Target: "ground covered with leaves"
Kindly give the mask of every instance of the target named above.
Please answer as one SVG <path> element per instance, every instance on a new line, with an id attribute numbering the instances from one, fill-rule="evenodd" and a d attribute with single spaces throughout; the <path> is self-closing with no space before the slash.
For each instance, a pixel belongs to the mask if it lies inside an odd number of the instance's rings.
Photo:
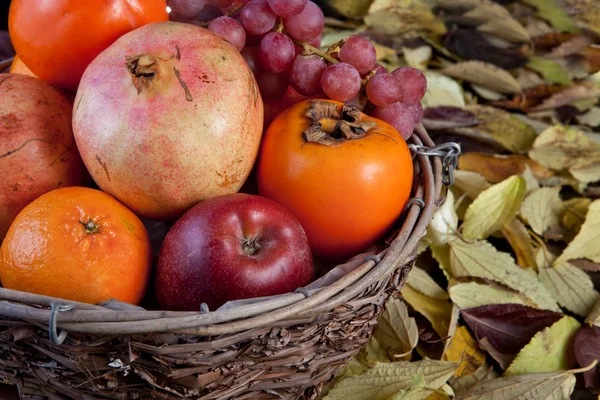
<path id="1" fill-rule="evenodd" d="M 397 298 L 390 299 L 368 346 L 327 386 L 325 400 L 475 399 L 597 399 L 600 386 L 600 296 L 600 105 L 600 0 L 352 0 L 322 0 L 329 14 L 327 34 L 322 39 L 325 48 L 350 34 L 360 33 L 376 41 L 379 62 L 390 69 L 405 64 L 422 70 L 428 78 L 428 90 L 424 100 L 424 124 L 436 142 L 457 141 L 463 148 L 455 181 L 420 245 L 417 264 Z"/>

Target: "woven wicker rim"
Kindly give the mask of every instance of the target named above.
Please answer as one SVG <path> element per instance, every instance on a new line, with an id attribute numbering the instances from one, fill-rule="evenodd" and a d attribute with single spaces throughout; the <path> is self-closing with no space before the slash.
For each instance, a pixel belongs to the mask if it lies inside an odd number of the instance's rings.
<path id="1" fill-rule="evenodd" d="M 51 336 L 55 341 L 57 328 L 65 331 L 61 335 L 63 340 L 67 332 L 73 332 L 102 335 L 121 335 L 147 333 L 180 333 L 201 336 L 211 336 L 238 333 L 254 328 L 272 326 L 277 322 L 288 319 L 299 319 L 310 314 L 329 311 L 353 299 L 371 285 L 391 274 L 408 260 L 414 257 L 419 241 L 424 235 L 432 215 L 439 203 L 443 179 L 442 161 L 439 156 L 430 157 L 418 152 L 414 155 L 422 178 L 416 183 L 413 195 L 416 200 L 409 203 L 403 224 L 390 246 L 374 257 L 368 257 L 363 264 L 333 283 L 310 294 L 301 290 L 226 309 L 206 312 L 186 312 L 131 310 L 112 310 L 105 307 L 7 289 L 0 287 L 0 315 L 11 318 L 52 326 Z M 414 145 L 433 147 L 433 142 L 422 125 L 418 124 L 410 140 Z M 218 339 L 212 343 L 218 347 Z"/>

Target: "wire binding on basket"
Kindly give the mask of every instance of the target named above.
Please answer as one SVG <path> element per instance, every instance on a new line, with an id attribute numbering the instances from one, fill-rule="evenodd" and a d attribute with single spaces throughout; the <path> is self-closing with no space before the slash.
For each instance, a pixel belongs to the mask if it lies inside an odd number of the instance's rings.
<path id="1" fill-rule="evenodd" d="M 50 315 L 49 322 L 49 336 L 51 341 L 56 345 L 61 345 L 67 337 L 68 333 L 67 331 L 63 330 L 57 335 L 57 317 L 59 312 L 65 312 L 73 309 L 75 305 L 61 305 L 53 302 L 51 305 Z"/>
<path id="2" fill-rule="evenodd" d="M 208 306 L 204 301 L 202 304 L 201 302 L 200 308 L 201 312 L 209 313 L 208 312 L 210 311 Z"/>
<path id="3" fill-rule="evenodd" d="M 364 259 L 363 263 L 365 263 L 369 261 L 374 261 L 376 265 L 380 263 L 381 262 L 381 258 L 377 255 L 369 255 Z"/>
<path id="4" fill-rule="evenodd" d="M 422 145 L 410 144 L 408 145 L 409 149 L 417 155 L 428 156 L 435 156 L 442 157 L 442 181 L 447 186 L 453 185 L 454 181 L 454 171 L 458 164 L 458 157 L 461 152 L 461 148 L 459 144 L 454 142 L 448 142 L 433 147 L 429 147 Z"/>
<path id="5" fill-rule="evenodd" d="M 303 287 L 299 287 L 293 292 L 296 293 L 300 293 L 304 295 L 306 299 L 307 298 L 308 298 L 312 295 Z"/>
<path id="6" fill-rule="evenodd" d="M 422 210 L 425 206 L 425 203 L 423 199 L 415 197 L 410 199 L 409 199 L 405 207 L 405 213 L 413 204 L 417 204 Z"/>

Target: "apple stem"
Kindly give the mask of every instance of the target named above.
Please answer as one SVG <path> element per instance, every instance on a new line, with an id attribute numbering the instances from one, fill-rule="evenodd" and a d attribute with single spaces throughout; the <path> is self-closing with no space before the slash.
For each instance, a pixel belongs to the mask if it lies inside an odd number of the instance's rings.
<path id="1" fill-rule="evenodd" d="M 261 247 L 257 242 L 255 238 L 253 239 L 243 239 L 242 244 L 242 249 L 245 255 L 254 256 L 259 250 Z"/>

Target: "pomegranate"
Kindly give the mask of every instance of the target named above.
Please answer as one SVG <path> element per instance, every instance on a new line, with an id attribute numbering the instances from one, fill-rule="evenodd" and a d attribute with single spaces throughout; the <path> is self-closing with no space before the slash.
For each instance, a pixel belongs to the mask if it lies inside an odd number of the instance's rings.
<path id="1" fill-rule="evenodd" d="M 56 188 L 82 184 L 86 173 L 75 143 L 71 127 L 72 103 L 68 96 L 46 82 L 29 76 L 17 74 L 0 74 L 0 244 L 10 225 L 19 212 L 27 205 L 41 195 Z"/>
<path id="2" fill-rule="evenodd" d="M 237 49 L 219 36 L 203 28 L 194 25 L 174 22 L 165 22 L 146 25 L 124 35 L 97 57 L 84 72 L 76 97 L 73 119 L 73 130 L 82 158 L 99 187 L 121 201 L 139 215 L 156 220 L 174 220 L 197 203 L 211 197 L 237 192 L 248 176 L 256 159 L 263 128 L 263 105 L 254 76 Z"/>

